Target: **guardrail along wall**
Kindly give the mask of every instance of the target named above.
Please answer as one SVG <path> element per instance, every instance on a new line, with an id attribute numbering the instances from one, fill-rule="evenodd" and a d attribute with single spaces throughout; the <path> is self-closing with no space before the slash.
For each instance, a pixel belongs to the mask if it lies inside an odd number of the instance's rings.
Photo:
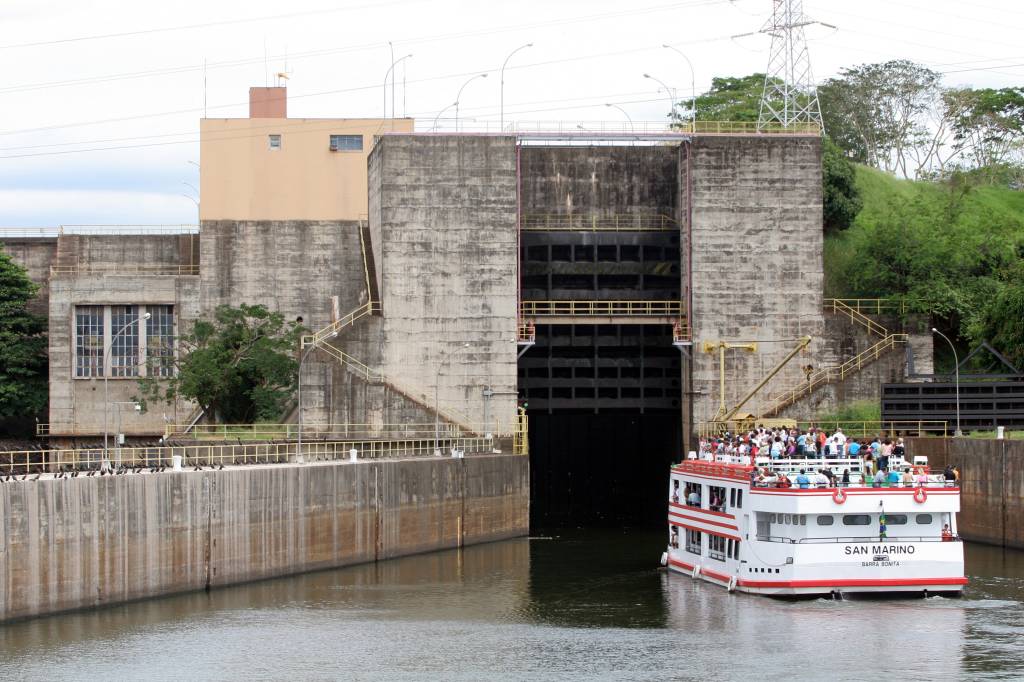
<path id="1" fill-rule="evenodd" d="M 122 602 L 376 560 L 524 535 L 528 532 L 529 458 L 515 455 L 477 455 L 458 459 L 448 458 L 234 468 L 212 471 L 13 481 L 0 486 L 0 621 Z"/>
<path id="2" fill-rule="evenodd" d="M 932 469 L 941 471 L 946 465 L 957 465 L 961 473 L 961 512 L 958 518 L 960 533 L 965 539 L 1000 546 L 1024 549 L 1024 526 L 1020 523 L 1024 515 L 1024 441 L 970 439 L 966 438 L 912 438 L 907 440 L 909 454 L 927 456 Z"/>

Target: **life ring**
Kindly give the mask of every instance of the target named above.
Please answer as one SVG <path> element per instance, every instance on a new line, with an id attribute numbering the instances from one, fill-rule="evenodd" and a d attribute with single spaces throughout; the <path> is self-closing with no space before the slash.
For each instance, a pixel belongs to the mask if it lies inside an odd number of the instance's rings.
<path id="1" fill-rule="evenodd" d="M 914 491 L 913 499 L 918 503 L 924 503 L 927 499 L 927 493 L 923 487 L 919 487 Z"/>
<path id="2" fill-rule="evenodd" d="M 846 500 L 848 496 L 843 489 L 839 488 L 833 491 L 832 498 L 836 504 L 843 504 Z"/>

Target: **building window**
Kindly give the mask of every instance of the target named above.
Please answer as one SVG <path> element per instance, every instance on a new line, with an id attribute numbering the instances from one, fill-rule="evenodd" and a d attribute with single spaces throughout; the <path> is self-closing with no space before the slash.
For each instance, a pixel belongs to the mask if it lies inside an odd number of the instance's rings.
<path id="1" fill-rule="evenodd" d="M 330 151 L 363 151 L 363 139 L 362 135 L 330 135 Z"/>
<path id="2" fill-rule="evenodd" d="M 104 334 L 104 308 L 100 306 L 77 306 L 76 311 L 76 343 L 75 347 L 76 355 L 76 377 L 82 377 L 103 376 Z"/>
<path id="3" fill-rule="evenodd" d="M 282 136 L 279 134 L 269 134 L 268 137 L 268 143 L 269 149 L 273 151 L 280 150 L 282 147 Z"/>
<path id="4" fill-rule="evenodd" d="M 173 307 L 169 305 L 154 305 L 146 307 L 151 316 L 146 322 L 146 344 L 147 372 L 148 376 L 170 377 L 173 372 L 174 345 L 173 322 Z"/>
<path id="5" fill-rule="evenodd" d="M 110 311 L 110 331 L 111 335 L 110 354 L 110 361 L 111 377 L 133 377 L 139 375 L 139 314 L 137 306 L 111 306 Z"/>
<path id="6" fill-rule="evenodd" d="M 131 378 L 145 375 L 167 377 L 173 374 L 174 344 L 174 310 L 172 305 L 122 305 L 104 306 L 86 305 L 75 307 L 74 376 L 78 378 L 102 377 Z M 142 319 L 147 313 L 151 316 L 144 324 Z"/>

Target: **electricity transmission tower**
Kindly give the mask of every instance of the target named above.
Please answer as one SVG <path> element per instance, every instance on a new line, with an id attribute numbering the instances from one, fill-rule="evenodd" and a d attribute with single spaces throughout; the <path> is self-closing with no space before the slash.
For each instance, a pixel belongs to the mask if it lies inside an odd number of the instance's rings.
<path id="1" fill-rule="evenodd" d="M 800 123 L 822 125 L 822 119 L 816 87 L 813 79 L 808 49 L 804 33 L 804 26 L 816 24 L 836 28 L 832 25 L 810 20 L 804 15 L 802 7 L 803 0 L 773 0 L 773 15 L 759 32 L 772 36 L 771 47 L 758 120 L 758 130 L 774 125 L 781 125 L 784 129 Z"/>

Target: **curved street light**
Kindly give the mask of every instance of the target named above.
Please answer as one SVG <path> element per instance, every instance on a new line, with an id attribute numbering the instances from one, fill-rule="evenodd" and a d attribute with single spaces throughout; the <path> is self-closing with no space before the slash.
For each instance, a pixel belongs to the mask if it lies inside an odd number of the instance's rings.
<path id="1" fill-rule="evenodd" d="M 697 114 L 696 109 L 695 82 L 695 74 L 692 63 L 688 57 L 681 51 L 675 47 L 667 44 L 663 44 L 663 48 L 669 49 L 677 53 L 685 60 L 689 67 L 691 72 L 691 109 L 693 121 L 696 121 Z"/>
<path id="2" fill-rule="evenodd" d="M 442 114 L 452 107 L 457 106 L 458 102 L 454 102 L 446 107 L 439 111 L 433 122 L 431 129 L 431 133 L 435 131 L 438 123 L 438 121 Z"/>
<path id="3" fill-rule="evenodd" d="M 519 51 L 533 46 L 532 42 L 518 47 L 508 54 L 501 67 L 500 76 L 501 83 L 500 84 L 500 132 L 504 131 L 503 121 L 504 85 L 504 72 L 507 64 L 511 57 Z"/>
<path id="4" fill-rule="evenodd" d="M 462 93 L 466 86 L 471 82 L 479 78 L 485 78 L 489 75 L 486 73 L 482 73 L 473 76 L 466 81 L 460 88 L 454 105 L 455 107 L 455 122 L 456 132 L 460 131 L 459 130 L 458 120 L 459 116 L 459 105 Z"/>
<path id="5" fill-rule="evenodd" d="M 150 319 L 151 315 L 147 312 L 141 317 L 138 316 L 133 320 L 125 324 L 115 333 L 111 337 L 109 342 L 106 347 L 104 352 L 102 369 L 104 374 L 104 434 L 103 457 L 104 462 L 109 461 L 108 448 L 108 426 L 109 404 L 108 381 L 111 368 L 109 359 L 110 357 L 112 346 L 117 337 L 130 327 L 142 321 Z"/>
<path id="6" fill-rule="evenodd" d="M 954 346 L 948 337 L 934 327 L 930 330 L 935 334 L 941 336 L 949 345 L 954 355 L 954 362 L 956 363 L 955 372 L 955 392 L 956 414 L 956 427 L 955 436 L 962 436 L 960 420 L 959 378 L 959 363 L 957 354 Z"/>
<path id="7" fill-rule="evenodd" d="M 388 79 L 397 64 L 413 56 L 411 52 L 397 60 L 393 60 L 385 75 L 383 86 L 383 103 L 384 105 L 383 118 L 387 119 L 387 85 Z M 392 117 L 394 117 L 394 93 L 391 101 L 393 102 L 392 107 L 393 108 Z M 394 90 L 394 81 L 392 81 L 393 87 Z"/>
<path id="8" fill-rule="evenodd" d="M 673 117 L 675 108 L 675 98 L 673 97 L 671 89 L 661 80 L 646 73 L 644 73 L 642 77 L 653 80 L 661 85 L 665 90 L 670 103 L 670 114 L 669 112 L 670 122 Z"/>
<path id="9" fill-rule="evenodd" d="M 635 127 L 633 123 L 632 119 L 626 110 L 620 106 L 612 103 L 606 103 L 604 106 L 617 109 L 623 113 L 628 121 L 630 125 L 632 133 L 635 137 Z"/>

